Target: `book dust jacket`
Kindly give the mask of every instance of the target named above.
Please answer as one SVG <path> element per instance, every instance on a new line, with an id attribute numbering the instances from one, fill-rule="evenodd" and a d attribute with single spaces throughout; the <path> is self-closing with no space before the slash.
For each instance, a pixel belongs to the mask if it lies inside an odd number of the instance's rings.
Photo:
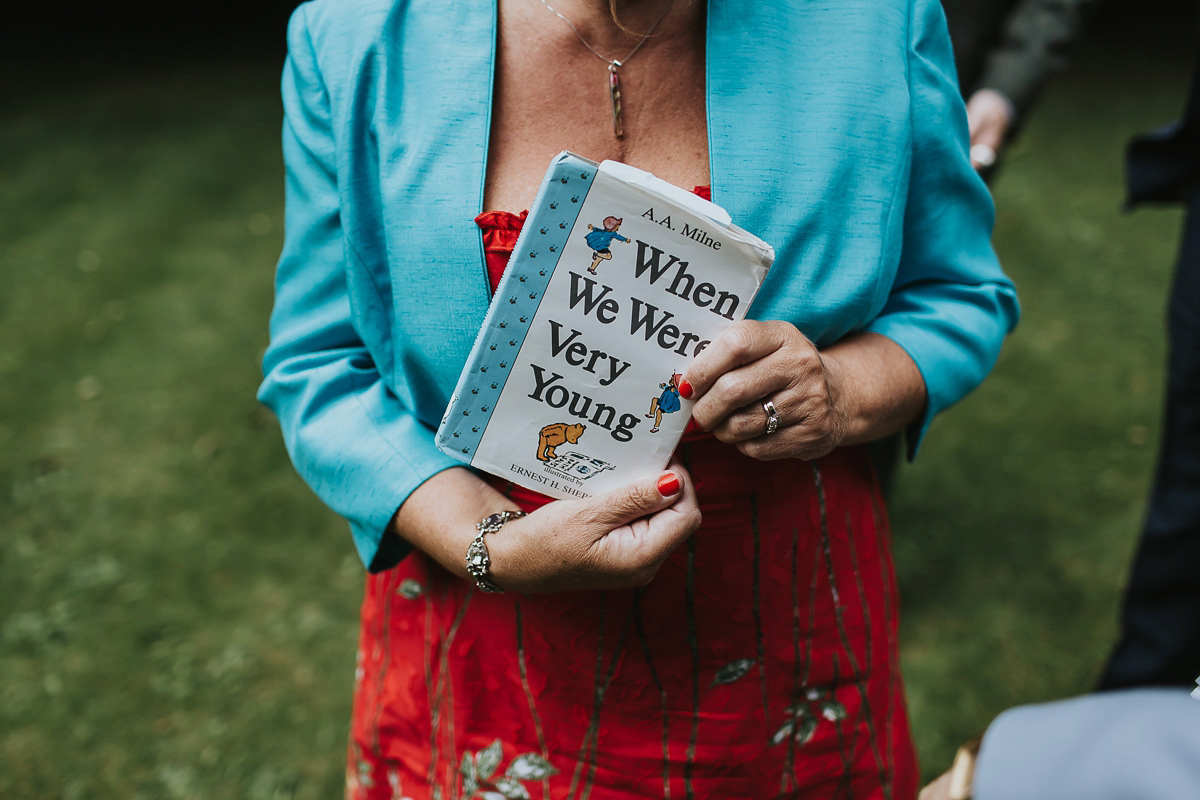
<path id="1" fill-rule="evenodd" d="M 540 189 L 437 434 L 437 447 L 471 466 L 556 498 L 589 497 L 663 470 L 690 420 L 691 403 L 679 396 L 678 381 L 689 362 L 725 328 L 744 318 L 774 258 L 771 246 L 733 225 L 724 209 L 642 171 L 610 160 L 599 165 L 565 151 L 555 158 Z"/>

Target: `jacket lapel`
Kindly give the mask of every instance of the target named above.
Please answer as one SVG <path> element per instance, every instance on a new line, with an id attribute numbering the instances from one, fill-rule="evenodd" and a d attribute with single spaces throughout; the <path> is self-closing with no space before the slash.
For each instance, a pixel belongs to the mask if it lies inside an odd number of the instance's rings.
<path id="1" fill-rule="evenodd" d="M 461 364 L 466 359 L 490 301 L 480 234 L 473 221 L 480 210 L 489 131 L 495 54 L 496 0 L 415 0 L 395 4 L 386 35 L 387 57 L 381 60 L 387 71 L 380 83 L 384 102 L 378 119 L 379 152 L 392 163 L 379 164 L 381 205 L 385 212 L 396 328 L 406 337 L 425 342 L 431 364 Z M 445 376 L 425 376 L 447 392 L 452 389 L 458 370 L 446 386 Z M 410 371 L 413 365 L 397 364 L 396 369 Z"/>

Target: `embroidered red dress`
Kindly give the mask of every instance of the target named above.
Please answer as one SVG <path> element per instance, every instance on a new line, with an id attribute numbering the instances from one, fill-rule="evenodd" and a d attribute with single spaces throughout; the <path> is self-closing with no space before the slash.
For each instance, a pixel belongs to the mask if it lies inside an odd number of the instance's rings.
<path id="1" fill-rule="evenodd" d="M 842 448 L 819 461 L 757 461 L 701 432 L 688 432 L 679 451 L 695 482 L 704 519 L 701 529 L 669 558 L 650 585 L 640 590 L 531 595 L 482 593 L 417 551 L 391 570 L 368 577 L 364 602 L 346 793 L 351 800 L 383 798 L 613 800 L 632 798 L 833 798 L 913 800 L 918 775 L 905 709 L 897 652 L 897 604 L 887 520 L 873 475 L 862 448 Z M 525 213 L 489 212 L 479 216 L 493 291 L 524 223 Z M 527 511 L 548 499 L 495 479 L 495 485 Z"/>

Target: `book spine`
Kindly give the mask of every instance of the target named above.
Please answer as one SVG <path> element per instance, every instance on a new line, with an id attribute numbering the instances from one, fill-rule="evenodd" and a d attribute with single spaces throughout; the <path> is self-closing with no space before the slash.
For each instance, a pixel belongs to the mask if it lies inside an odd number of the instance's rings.
<path id="1" fill-rule="evenodd" d="M 561 253 L 596 174 L 596 164 L 565 151 L 552 164 L 540 188 L 467 362 L 472 367 L 461 375 L 436 437 L 436 444 L 441 451 L 468 464 L 472 462 L 498 400 L 556 267 Z"/>

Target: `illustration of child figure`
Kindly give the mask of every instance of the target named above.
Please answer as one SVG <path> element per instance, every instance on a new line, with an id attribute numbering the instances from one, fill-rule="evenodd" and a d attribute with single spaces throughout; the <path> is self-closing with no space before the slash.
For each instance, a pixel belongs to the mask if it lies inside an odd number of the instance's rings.
<path id="1" fill-rule="evenodd" d="M 603 220 L 603 229 L 596 228 L 590 224 L 587 226 L 590 232 L 585 236 L 588 246 L 592 248 L 594 259 L 587 271 L 592 274 L 596 275 L 596 269 L 601 262 L 613 258 L 609 246 L 614 239 L 628 244 L 629 239 L 617 233 L 624 219 L 608 216 Z"/>
<path id="2" fill-rule="evenodd" d="M 649 418 L 654 418 L 654 426 L 649 433 L 658 432 L 664 413 L 673 413 L 679 411 L 681 407 L 678 385 L 681 378 L 681 374 L 673 372 L 670 382 L 658 384 L 664 391 L 657 397 L 652 399 L 649 412 L 645 416 Z"/>

